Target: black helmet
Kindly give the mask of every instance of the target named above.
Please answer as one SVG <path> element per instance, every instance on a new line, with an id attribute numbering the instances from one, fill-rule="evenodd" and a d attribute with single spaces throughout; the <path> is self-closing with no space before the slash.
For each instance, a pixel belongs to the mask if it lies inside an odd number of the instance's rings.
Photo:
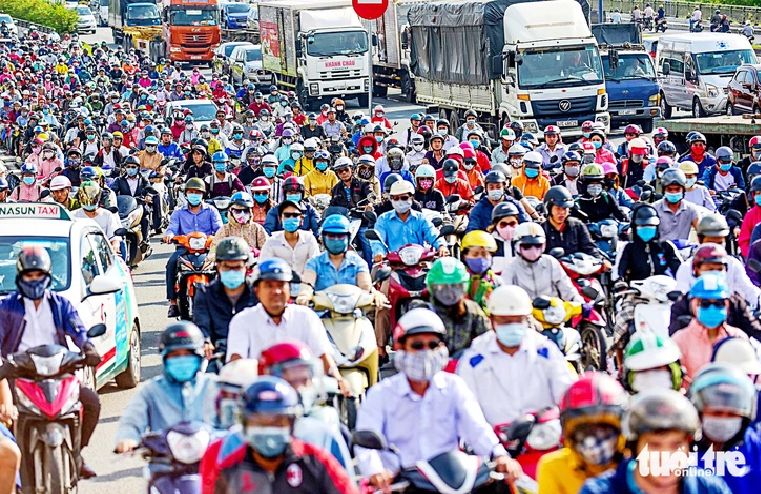
<path id="1" fill-rule="evenodd" d="M 508 216 L 518 216 L 519 212 L 515 204 L 506 201 L 498 204 L 493 208 L 491 218 L 493 224 L 497 222 L 501 218 Z"/>
<path id="2" fill-rule="evenodd" d="M 130 155 L 126 157 L 124 162 L 123 162 L 122 166 L 133 165 L 140 167 L 140 162 L 136 155 Z"/>
<path id="3" fill-rule="evenodd" d="M 194 147 L 197 146 L 202 146 L 208 153 L 208 143 L 206 139 L 202 138 L 198 138 L 196 142 Z"/>
<path id="4" fill-rule="evenodd" d="M 51 270 L 51 261 L 47 250 L 41 246 L 26 246 L 20 251 L 17 261 L 17 275 L 19 276 L 27 272 L 39 270 L 49 275 Z"/>
<path id="5" fill-rule="evenodd" d="M 450 125 L 450 123 L 448 119 L 444 118 L 439 118 L 436 122 L 436 126 L 437 128 L 442 125 L 446 125 L 449 129 Z"/>
<path id="6" fill-rule="evenodd" d="M 476 112 L 472 109 L 471 109 L 464 111 L 464 118 L 466 119 L 469 117 L 477 117 L 477 116 Z"/>
<path id="7" fill-rule="evenodd" d="M 572 196 L 566 187 L 561 185 L 555 185 L 548 190 L 543 199 L 547 211 L 550 211 L 552 206 L 557 206 L 563 208 L 572 208 L 575 204 Z"/>
<path id="8" fill-rule="evenodd" d="M 633 212 L 632 216 L 635 227 L 638 226 L 657 226 L 661 223 L 657 211 L 652 206 L 646 205 L 639 205 Z"/>
<path id="9" fill-rule="evenodd" d="M 761 162 L 757 161 L 751 163 L 748 167 L 746 172 L 748 176 L 761 174 Z"/>
<path id="10" fill-rule="evenodd" d="M 215 250 L 215 257 L 216 261 L 241 260 L 247 260 L 249 257 L 249 247 L 245 240 L 239 237 L 226 237 L 220 241 Z"/>
<path id="11" fill-rule="evenodd" d="M 390 173 L 386 178 L 384 182 L 384 192 L 386 193 L 390 193 L 391 188 L 393 184 L 400 180 L 402 180 L 402 178 L 399 174 L 395 173 Z"/>
<path id="12" fill-rule="evenodd" d="M 493 183 L 498 183 L 503 184 L 507 181 L 505 174 L 500 171 L 496 170 L 490 170 L 487 174 L 484 179 L 484 184 Z"/>
<path id="13" fill-rule="evenodd" d="M 442 164 L 442 171 L 444 175 L 445 176 L 446 176 L 446 172 L 453 172 L 456 174 L 459 169 L 459 165 L 458 162 L 452 159 L 446 159 Z"/>
<path id="14" fill-rule="evenodd" d="M 523 132 L 524 126 L 523 128 L 523 124 L 519 121 L 514 121 L 510 123 L 510 128 L 516 133 L 516 137 L 520 137 L 520 136 Z"/>
<path id="15" fill-rule="evenodd" d="M 664 140 L 658 145 L 657 150 L 658 154 L 667 154 L 671 155 L 676 154 L 677 150 L 675 146 L 672 142 L 668 140 Z"/>
<path id="16" fill-rule="evenodd" d="M 167 354 L 173 351 L 185 349 L 190 350 L 200 357 L 204 356 L 203 346 L 204 344 L 204 335 L 196 325 L 189 321 L 181 321 L 170 325 L 162 332 L 159 350 L 163 359 L 166 359 Z"/>

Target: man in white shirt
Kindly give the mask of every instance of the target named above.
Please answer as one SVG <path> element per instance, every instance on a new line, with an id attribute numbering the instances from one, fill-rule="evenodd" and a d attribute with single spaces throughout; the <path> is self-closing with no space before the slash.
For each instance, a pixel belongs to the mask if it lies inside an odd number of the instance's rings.
<path id="1" fill-rule="evenodd" d="M 699 6 L 696 6 L 690 18 L 689 23 L 690 31 L 692 31 L 695 27 L 702 19 L 702 13 Z"/>
<path id="2" fill-rule="evenodd" d="M 536 411 L 546 407 L 556 407 L 567 390 L 576 379 L 570 372 L 566 361 L 556 344 L 534 330 L 528 320 L 533 309 L 531 300 L 525 291 L 518 286 L 505 285 L 495 288 L 490 297 L 488 307 L 494 330 L 477 337 L 459 360 L 457 371 L 474 394 L 488 423 L 493 426 L 513 422 L 526 413 Z"/>
<path id="3" fill-rule="evenodd" d="M 293 279 L 291 268 L 284 260 L 277 258 L 263 259 L 257 266 L 254 290 L 260 303 L 253 307 L 248 308 L 235 315 L 230 322 L 227 341 L 227 361 L 233 361 L 243 358 L 259 360 L 263 351 L 275 344 L 291 340 L 299 341 L 307 345 L 323 362 L 326 374 L 336 379 L 341 390 L 346 393 L 351 393 L 348 384 L 341 376 L 332 354 L 332 348 L 324 326 L 318 316 L 309 308 L 290 303 L 290 284 Z"/>
<path id="4" fill-rule="evenodd" d="M 116 234 L 116 230 L 122 227 L 117 215 L 105 209 L 98 206 L 101 194 L 101 187 L 97 182 L 91 181 L 85 181 L 80 186 L 78 193 L 78 198 L 82 207 L 74 211 L 71 216 L 75 218 L 85 219 L 85 218 L 94 220 L 100 227 L 116 252 L 120 252 L 122 238 Z"/>
<path id="5" fill-rule="evenodd" d="M 442 321 L 435 313 L 427 309 L 420 308 L 409 311 L 399 320 L 394 337 L 396 349 L 395 365 L 399 373 L 378 383 L 369 390 L 366 401 L 358 411 L 356 431 L 372 431 L 382 435 L 398 450 L 398 456 L 379 451 L 356 447 L 357 459 L 362 475 L 369 477 L 370 484 L 379 489 L 386 489 L 393 483 L 397 470 L 415 468 L 417 461 L 426 461 L 437 455 L 458 450 L 461 438 L 478 456 L 489 456 L 496 461 L 496 470 L 505 473 L 505 482 L 513 482 L 523 475 L 519 464 L 509 456 L 492 429 L 486 421 L 473 396 L 461 378 L 442 371 L 450 357 L 443 339 L 447 333 Z"/>

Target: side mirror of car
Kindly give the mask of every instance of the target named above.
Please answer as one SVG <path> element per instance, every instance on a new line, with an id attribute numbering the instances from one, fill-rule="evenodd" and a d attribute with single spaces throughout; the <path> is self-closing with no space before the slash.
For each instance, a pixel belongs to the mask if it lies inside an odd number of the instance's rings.
<path id="1" fill-rule="evenodd" d="M 87 333 L 88 338 L 93 338 L 101 336 L 105 334 L 107 330 L 106 324 L 102 323 L 98 323 L 90 328 Z"/>
<path id="2" fill-rule="evenodd" d="M 120 280 L 114 277 L 102 274 L 94 277 L 91 282 L 89 288 L 89 293 L 92 295 L 103 295 L 117 292 L 122 289 L 122 284 Z"/>
<path id="3" fill-rule="evenodd" d="M 662 67 L 662 71 L 663 75 L 669 75 L 670 73 L 670 64 L 668 63 L 664 63 Z"/>

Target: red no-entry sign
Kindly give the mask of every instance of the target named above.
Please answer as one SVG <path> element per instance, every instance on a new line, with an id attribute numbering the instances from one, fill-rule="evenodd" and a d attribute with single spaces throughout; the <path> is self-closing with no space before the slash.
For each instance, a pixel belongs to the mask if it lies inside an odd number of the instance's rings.
<path id="1" fill-rule="evenodd" d="M 389 0 L 352 0 L 353 8 L 359 17 L 370 20 L 376 19 L 382 16 L 385 12 L 389 4 Z"/>

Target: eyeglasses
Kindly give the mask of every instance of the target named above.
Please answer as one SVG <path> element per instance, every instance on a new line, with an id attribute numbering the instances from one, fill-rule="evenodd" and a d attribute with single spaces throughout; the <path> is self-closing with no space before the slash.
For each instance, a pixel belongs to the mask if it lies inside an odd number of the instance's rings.
<path id="1" fill-rule="evenodd" d="M 518 222 L 516 221 L 510 222 L 504 221 L 500 221 L 497 226 L 502 228 L 509 227 L 513 227 L 517 226 Z"/>
<path id="2" fill-rule="evenodd" d="M 281 215 L 285 218 L 298 218 L 302 216 L 302 214 L 297 212 L 286 212 Z"/>
<path id="3" fill-rule="evenodd" d="M 441 342 L 431 341 L 426 344 L 422 342 L 418 341 L 417 341 L 410 344 L 410 347 L 415 350 L 422 350 L 427 347 L 427 349 L 433 350 L 435 349 L 439 346 Z"/>
<path id="4" fill-rule="evenodd" d="M 392 196 L 391 199 L 392 200 L 406 201 L 410 199 L 411 197 L 411 196 L 406 194 L 404 195 L 396 196 Z"/>
<path id="5" fill-rule="evenodd" d="M 725 307 L 725 299 L 703 299 L 699 301 L 699 306 L 702 308 L 707 308 L 714 307 L 721 308 Z"/>

